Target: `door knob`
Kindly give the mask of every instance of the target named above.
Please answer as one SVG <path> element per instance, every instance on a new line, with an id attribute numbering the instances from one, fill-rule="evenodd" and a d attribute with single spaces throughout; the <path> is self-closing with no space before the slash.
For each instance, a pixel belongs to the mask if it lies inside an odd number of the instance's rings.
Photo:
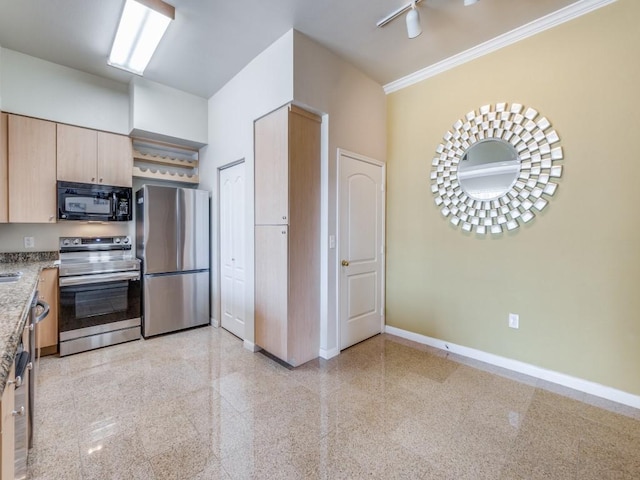
<path id="1" fill-rule="evenodd" d="M 347 267 L 345 266 L 349 266 L 349 261 L 347 260 L 342 260 L 341 265 Z"/>

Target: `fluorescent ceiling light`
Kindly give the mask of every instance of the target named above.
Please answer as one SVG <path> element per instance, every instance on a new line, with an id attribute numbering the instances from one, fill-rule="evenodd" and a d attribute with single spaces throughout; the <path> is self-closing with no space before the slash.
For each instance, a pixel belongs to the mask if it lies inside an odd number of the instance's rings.
<path id="1" fill-rule="evenodd" d="M 175 17 L 175 11 L 174 7 L 160 0 L 126 0 L 125 6 L 119 24 L 108 62 L 109 65 L 137 74 L 142 75 L 166 30 L 169 24 Z"/>

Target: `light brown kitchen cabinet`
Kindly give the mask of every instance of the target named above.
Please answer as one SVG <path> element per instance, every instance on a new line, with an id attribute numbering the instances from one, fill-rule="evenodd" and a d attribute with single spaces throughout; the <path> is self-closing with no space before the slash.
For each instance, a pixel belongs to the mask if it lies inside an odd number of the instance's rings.
<path id="1" fill-rule="evenodd" d="M 130 137 L 62 124 L 57 124 L 57 180 L 84 183 L 123 186 L 132 187 L 132 182 L 133 155 Z"/>
<path id="2" fill-rule="evenodd" d="M 7 125 L 8 121 L 7 114 L 0 112 L 0 223 L 4 223 L 8 222 L 8 143 L 8 136 Z"/>
<path id="3" fill-rule="evenodd" d="M 59 304 L 58 293 L 58 268 L 44 269 L 40 274 L 38 286 L 39 298 L 45 301 L 50 307 L 49 315 L 38 324 L 38 343 L 37 347 L 41 355 L 49 355 L 57 352 L 58 338 L 58 308 Z"/>
<path id="4" fill-rule="evenodd" d="M 293 366 L 297 366 L 319 356 L 320 305 L 320 118 L 294 106 L 288 105 L 256 121 L 254 126 L 255 158 L 255 344 Z"/>
<path id="5" fill-rule="evenodd" d="M 99 183 L 119 186 L 132 187 L 133 155 L 131 137 L 104 132 L 98 132 L 98 147 L 97 164 Z"/>
<path id="6" fill-rule="evenodd" d="M 4 391 L 1 398 L 0 411 L 0 462 L 1 480 L 14 480 L 15 441 L 15 430 L 14 409 L 15 405 L 14 398 L 15 387 L 14 383 L 15 377 L 15 367 L 12 365 Z"/>
<path id="7" fill-rule="evenodd" d="M 9 223 L 56 223 L 56 124 L 48 121 L 15 115 L 8 115 L 8 159 Z"/>

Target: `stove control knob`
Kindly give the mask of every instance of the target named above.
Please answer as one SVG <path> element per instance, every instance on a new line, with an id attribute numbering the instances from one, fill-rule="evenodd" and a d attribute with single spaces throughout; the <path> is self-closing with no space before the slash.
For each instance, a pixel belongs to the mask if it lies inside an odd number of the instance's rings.
<path id="1" fill-rule="evenodd" d="M 123 243 L 125 244 L 129 244 L 130 242 L 130 241 L 129 237 L 124 237 L 123 239 Z"/>
<path id="2" fill-rule="evenodd" d="M 68 239 L 64 239 L 62 243 L 64 245 L 62 246 L 66 246 L 70 245 L 70 240 Z"/>
<path id="3" fill-rule="evenodd" d="M 80 244 L 80 240 L 81 239 L 77 238 L 73 240 L 73 244 L 75 245 L 79 245 Z"/>
<path id="4" fill-rule="evenodd" d="M 117 244 L 119 244 L 121 241 L 120 237 L 115 237 L 114 242 Z"/>

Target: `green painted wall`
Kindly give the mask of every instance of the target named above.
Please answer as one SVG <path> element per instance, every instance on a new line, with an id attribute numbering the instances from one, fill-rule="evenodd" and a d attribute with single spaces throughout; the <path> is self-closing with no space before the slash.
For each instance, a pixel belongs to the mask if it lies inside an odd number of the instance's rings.
<path id="1" fill-rule="evenodd" d="M 640 1 L 621 0 L 608 6 L 388 96 L 387 291 L 386 320 L 389 325 L 550 369 L 640 395 L 640 146 L 640 27 Z M 535 108 L 550 120 L 560 136 L 565 155 L 563 176 L 558 190 L 547 209 L 526 226 L 503 235 L 482 237 L 453 228 L 434 204 L 429 181 L 430 164 L 443 135 L 459 117 L 483 105 L 500 102 L 519 103 Z M 520 313 L 520 330 L 507 328 L 508 312 Z"/>

